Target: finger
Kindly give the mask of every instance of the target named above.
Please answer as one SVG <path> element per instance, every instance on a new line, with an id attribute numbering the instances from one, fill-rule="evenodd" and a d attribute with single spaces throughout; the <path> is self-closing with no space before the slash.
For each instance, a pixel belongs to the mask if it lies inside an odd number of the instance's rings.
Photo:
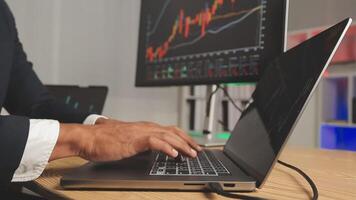
<path id="1" fill-rule="evenodd" d="M 186 155 L 191 157 L 195 157 L 197 156 L 197 152 L 193 149 L 192 149 L 188 143 L 181 138 L 175 134 L 171 132 L 166 132 L 162 134 L 160 139 L 163 140 L 168 143 L 180 152 Z"/>
<path id="2" fill-rule="evenodd" d="M 176 127 L 172 126 L 170 127 L 169 127 L 172 131 L 185 140 L 190 146 L 199 151 L 202 151 L 202 148 L 187 134 L 182 130 Z"/>
<path id="3" fill-rule="evenodd" d="M 148 139 L 148 143 L 149 147 L 151 150 L 160 151 L 171 157 L 176 158 L 178 155 L 179 154 L 177 150 L 173 148 L 170 144 L 156 137 L 151 137 Z"/>
<path id="4" fill-rule="evenodd" d="M 155 136 L 160 138 L 160 139 L 170 143 L 170 145 L 171 145 L 181 152 L 191 157 L 196 157 L 197 153 L 198 152 L 192 148 L 195 148 L 198 150 L 201 149 L 198 145 L 193 146 L 195 142 L 191 141 L 192 145 L 188 144 L 190 143 L 176 133 L 175 132 L 177 131 L 168 128 L 166 127 L 155 127 L 150 130 L 152 135 L 153 133 Z M 190 137 L 186 136 L 184 137 L 188 138 Z"/>

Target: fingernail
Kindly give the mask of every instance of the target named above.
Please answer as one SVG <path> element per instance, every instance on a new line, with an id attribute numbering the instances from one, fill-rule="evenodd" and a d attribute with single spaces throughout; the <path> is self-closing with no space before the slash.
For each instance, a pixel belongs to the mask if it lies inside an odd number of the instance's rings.
<path id="1" fill-rule="evenodd" d="M 197 156 L 197 152 L 193 149 L 191 149 L 192 155 L 192 156 L 196 157 L 194 156 Z"/>
<path id="2" fill-rule="evenodd" d="M 177 150 L 173 149 L 172 148 L 173 156 L 174 158 L 178 156 L 178 154 L 179 154 Z"/>
<path id="3" fill-rule="evenodd" d="M 197 145 L 197 149 L 200 151 L 204 150 L 201 148 L 203 147 L 198 146 Z"/>

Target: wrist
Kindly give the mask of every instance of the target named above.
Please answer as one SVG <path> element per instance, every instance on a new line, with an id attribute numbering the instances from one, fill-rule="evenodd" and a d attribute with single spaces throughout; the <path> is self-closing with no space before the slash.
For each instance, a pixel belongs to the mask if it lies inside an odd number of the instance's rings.
<path id="1" fill-rule="evenodd" d="M 51 161 L 62 158 L 77 156 L 79 156 L 81 151 L 84 147 L 86 145 L 85 143 L 90 141 L 90 137 L 89 139 L 90 134 L 86 134 L 88 131 L 88 126 L 79 125 L 73 124 L 60 124 L 60 131 L 58 139 L 50 158 L 50 162 Z"/>

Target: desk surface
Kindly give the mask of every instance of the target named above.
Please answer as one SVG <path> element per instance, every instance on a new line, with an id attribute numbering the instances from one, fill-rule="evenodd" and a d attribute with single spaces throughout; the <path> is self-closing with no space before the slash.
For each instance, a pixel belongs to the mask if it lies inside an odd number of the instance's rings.
<path id="1" fill-rule="evenodd" d="M 347 200 L 352 199 L 356 199 L 356 153 L 339 151 L 332 151 L 292 148 L 287 148 L 282 155 L 281 160 L 297 166 L 307 173 L 314 181 L 317 185 L 319 190 L 320 199 L 342 199 Z M 63 190 L 59 185 L 61 174 L 87 162 L 78 158 L 70 158 L 51 162 L 41 177 L 27 186 L 45 197 L 52 199 L 58 198 L 59 199 L 63 198 L 92 200 L 128 199 L 157 200 L 170 199 L 174 200 L 189 199 L 227 199 L 211 193 L 191 192 L 143 192 L 109 191 L 71 191 Z M 270 199 L 308 199 L 311 195 L 311 189 L 304 179 L 295 172 L 282 166 L 277 165 L 271 174 L 263 189 L 247 194 L 249 195 L 262 197 Z"/>

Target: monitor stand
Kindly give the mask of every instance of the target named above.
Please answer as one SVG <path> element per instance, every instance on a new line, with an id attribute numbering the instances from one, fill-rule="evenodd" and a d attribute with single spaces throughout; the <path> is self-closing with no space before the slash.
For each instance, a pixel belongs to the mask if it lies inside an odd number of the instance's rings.
<path id="1" fill-rule="evenodd" d="M 205 134 L 198 136 L 194 136 L 193 138 L 200 146 L 207 147 L 214 147 L 225 146 L 226 143 L 228 139 L 223 139 L 218 137 L 219 134 L 213 133 L 209 133 L 211 134 Z"/>
<path id="2" fill-rule="evenodd" d="M 207 108 L 208 113 L 206 113 L 206 117 L 205 117 L 203 134 L 197 134 L 193 136 L 194 140 L 200 145 L 206 147 L 220 146 L 224 146 L 226 143 L 228 139 L 229 135 L 229 133 L 215 133 L 213 132 L 214 128 L 214 123 L 216 111 L 216 94 L 210 95 L 217 89 L 217 85 L 212 85 L 214 86 L 207 86 L 207 91 L 206 95 L 208 110 Z M 209 99 L 211 95 L 211 99 L 209 104 Z"/>

